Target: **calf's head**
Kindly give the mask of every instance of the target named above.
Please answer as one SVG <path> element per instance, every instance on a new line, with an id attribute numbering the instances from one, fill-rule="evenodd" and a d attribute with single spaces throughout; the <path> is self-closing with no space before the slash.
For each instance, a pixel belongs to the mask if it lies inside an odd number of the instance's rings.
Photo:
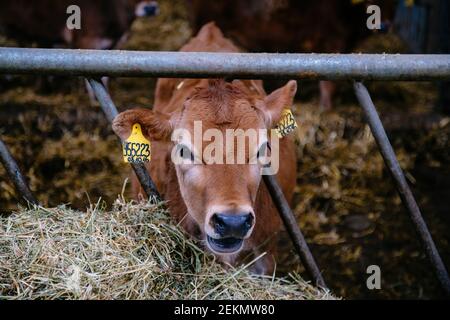
<path id="1" fill-rule="evenodd" d="M 297 88 L 296 81 L 290 81 L 286 85 L 267 96 L 262 92 L 252 92 L 239 81 L 228 83 L 221 80 L 209 80 L 187 93 L 183 104 L 173 114 L 166 114 L 146 109 L 132 109 L 124 112 L 117 116 L 113 123 L 113 130 L 124 140 L 128 137 L 133 123 L 140 123 L 144 134 L 151 140 L 163 140 L 173 144 L 171 155 L 176 171 L 181 194 L 189 215 L 198 226 L 209 248 L 216 254 L 234 254 L 240 251 L 251 235 L 258 217 L 254 212 L 255 201 L 261 178 L 261 167 L 271 158 L 268 131 L 277 123 L 284 108 L 290 107 Z"/>

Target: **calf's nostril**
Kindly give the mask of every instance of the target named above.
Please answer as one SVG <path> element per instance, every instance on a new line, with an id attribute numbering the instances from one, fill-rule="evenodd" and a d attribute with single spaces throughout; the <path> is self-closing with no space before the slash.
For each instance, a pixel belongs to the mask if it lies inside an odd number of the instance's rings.
<path id="1" fill-rule="evenodd" d="M 253 216 L 250 214 L 248 214 L 248 216 L 245 221 L 245 226 L 248 230 L 249 229 L 252 227 L 253 221 Z"/>
<path id="2" fill-rule="evenodd" d="M 213 225 L 221 225 L 223 224 L 223 220 L 220 218 L 218 214 L 214 214 L 212 217 L 212 219 L 211 219 L 213 223 Z"/>
<path id="3" fill-rule="evenodd" d="M 214 228 L 217 233 L 221 234 L 223 233 L 226 226 L 226 224 L 220 214 L 214 214 L 211 220 L 212 220 L 212 224 Z"/>

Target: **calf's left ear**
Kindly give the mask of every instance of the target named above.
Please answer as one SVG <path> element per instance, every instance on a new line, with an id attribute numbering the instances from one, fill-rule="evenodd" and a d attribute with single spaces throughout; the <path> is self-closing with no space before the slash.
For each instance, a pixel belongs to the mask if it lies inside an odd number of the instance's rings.
<path id="1" fill-rule="evenodd" d="M 265 109 L 264 111 L 266 119 L 266 122 L 269 128 L 277 124 L 280 119 L 283 109 L 289 108 L 290 109 L 293 103 L 294 98 L 297 91 L 297 82 L 294 80 L 290 80 L 286 85 L 274 91 L 270 94 L 264 99 Z"/>
<path id="2" fill-rule="evenodd" d="M 170 119 L 171 119 L 170 115 L 142 108 L 135 108 L 123 112 L 116 116 L 112 124 L 113 131 L 124 141 L 130 136 L 133 124 L 137 123 L 141 124 L 142 132 L 147 139 L 155 141 L 156 140 L 164 140 L 169 139 L 172 132 L 172 125 Z"/>

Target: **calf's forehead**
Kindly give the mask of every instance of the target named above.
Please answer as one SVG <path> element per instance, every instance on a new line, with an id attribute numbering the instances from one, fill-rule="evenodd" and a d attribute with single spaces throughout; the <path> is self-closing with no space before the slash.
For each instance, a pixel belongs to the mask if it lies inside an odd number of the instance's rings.
<path id="1" fill-rule="evenodd" d="M 213 101 L 205 99 L 196 99 L 191 101 L 187 107 L 183 110 L 180 123 L 181 126 L 189 130 L 194 130 L 194 121 L 201 121 L 203 129 L 217 129 L 223 131 L 227 129 L 264 129 L 265 125 L 260 112 L 254 106 L 250 99 L 242 98 L 237 99 L 227 99 L 223 101 Z"/>

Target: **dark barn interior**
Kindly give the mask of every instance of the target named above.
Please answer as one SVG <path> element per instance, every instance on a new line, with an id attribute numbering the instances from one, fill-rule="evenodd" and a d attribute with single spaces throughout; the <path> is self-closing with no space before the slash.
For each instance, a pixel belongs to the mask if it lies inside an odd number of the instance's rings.
<path id="1" fill-rule="evenodd" d="M 328 285 L 334 294 L 345 299 L 433 299 L 445 297 L 441 289 L 361 111 L 349 81 L 336 82 L 331 100 L 321 94 L 317 81 L 299 80 L 294 110 L 298 125 L 296 137 L 298 168 L 293 210 Z M 82 210 L 100 199 L 105 207 L 109 207 L 121 192 L 131 169 L 122 160 L 115 137 L 97 102 L 90 99 L 82 77 L 1 74 L 0 79 L 0 136 L 18 163 L 34 195 L 46 206 L 52 207 L 64 204 Z M 304 25 L 294 27 L 295 17 L 290 17 L 291 33 L 306 35 L 295 38 L 295 47 L 288 39 L 279 39 L 280 43 L 254 40 L 251 16 L 262 20 L 260 32 L 268 34 L 276 28 L 275 21 L 262 19 L 256 6 L 248 12 L 235 5 L 249 34 L 239 32 L 232 23 L 232 12 L 226 8 L 205 8 L 195 11 L 201 1 L 168 0 L 159 2 L 159 14 L 151 17 L 137 17 L 130 25 L 128 40 L 114 44 L 125 50 L 177 51 L 205 21 L 219 19 L 214 10 L 223 11 L 223 32 L 247 51 L 282 52 L 449 53 L 449 7 L 446 1 L 415 1 L 414 7 L 407 7 L 406 1 L 381 1 L 382 13 L 389 17 L 389 30 L 374 32 L 351 32 L 357 25 L 356 19 L 337 26 L 316 16 L 305 16 Z M 450 267 L 450 103 L 448 82 L 367 81 L 367 85 L 398 158 L 445 264 Z M 110 78 L 108 85 L 110 93 L 120 111 L 133 107 L 152 107 L 156 78 Z M 5 216 L 25 206 L 2 166 L 0 166 L 0 212 Z M 276 270 L 281 275 L 296 271 L 306 278 L 307 274 L 294 253 L 289 237 L 283 232 L 278 242 L 283 252 Z M 0 47 L 54 47 L 30 37 L 14 37 L 0 14 Z M 370 290 L 366 287 L 367 265 L 379 265 L 382 271 L 382 290 Z M 286 18 L 282 5 L 292 1 L 262 1 Z M 317 8 L 314 14 L 326 14 L 342 1 L 330 1 L 328 6 Z M 313 23 L 323 23 L 323 28 L 307 28 Z M 276 86 L 279 80 L 266 82 L 267 87 Z M 352 11 L 354 5 L 351 0 L 343 1 Z M 307 9 L 311 1 L 298 1 Z M 127 184 L 125 196 L 130 198 L 130 188 Z M 80 47 L 80 41 L 69 45 Z"/>

